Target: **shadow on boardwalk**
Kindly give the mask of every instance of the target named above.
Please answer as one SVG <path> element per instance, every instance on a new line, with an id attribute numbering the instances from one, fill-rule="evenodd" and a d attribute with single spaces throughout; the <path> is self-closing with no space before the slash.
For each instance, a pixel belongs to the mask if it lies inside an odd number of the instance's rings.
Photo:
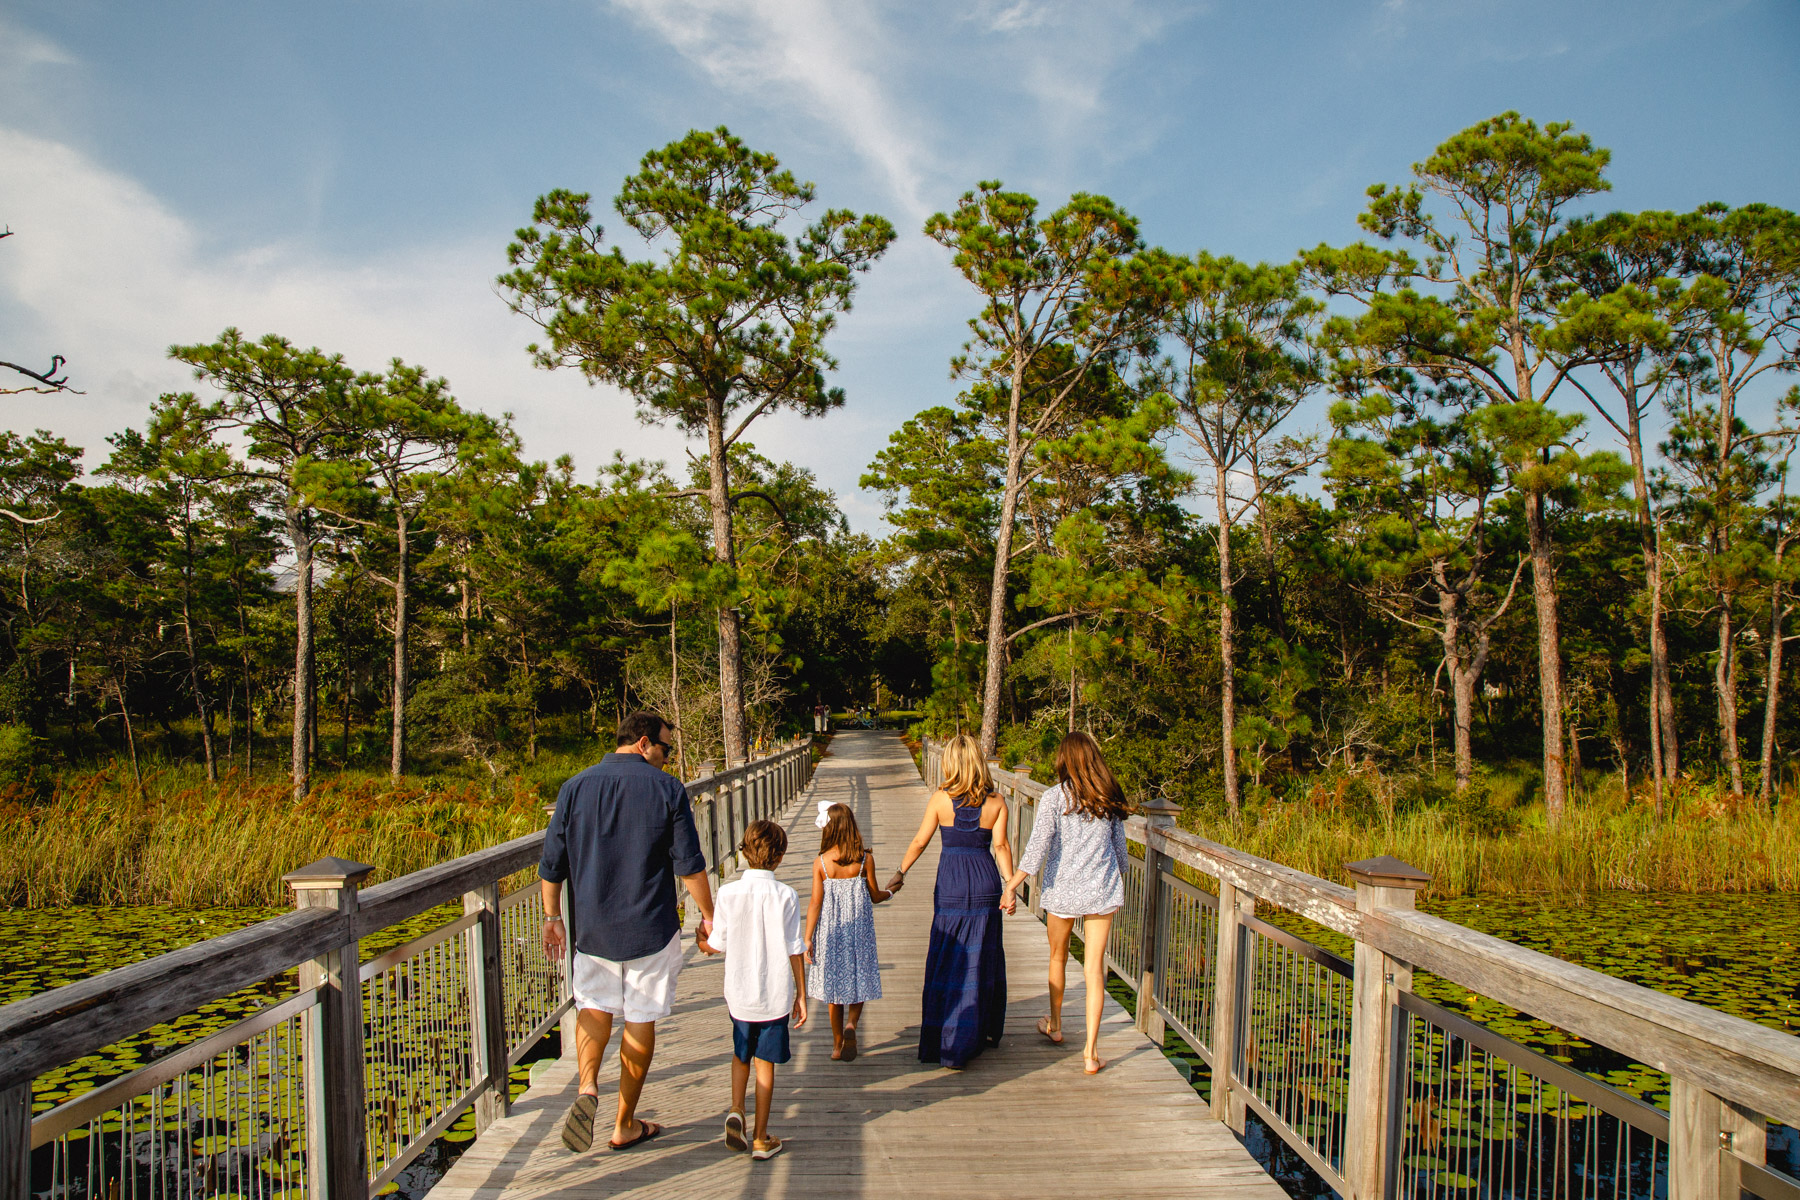
<path id="1" fill-rule="evenodd" d="M 795 1060 L 778 1071 L 771 1130 L 790 1141 L 785 1154 L 765 1164 L 725 1150 L 719 1133 L 729 1094 L 730 1027 L 721 996 L 722 960 L 690 952 L 673 1015 L 660 1024 L 656 1058 L 640 1112 L 670 1126 L 663 1138 L 629 1152 L 569 1155 L 559 1140 L 559 1123 L 575 1092 L 572 1059 L 560 1061 L 460 1158 L 430 1195 L 433 1200 L 509 1197 L 885 1197 L 891 1200 L 979 1196 L 1227 1196 L 1274 1200 L 1284 1194 L 1109 998 L 1101 1052 L 1112 1064 L 1098 1077 L 1083 1076 L 1078 1037 L 1052 1047 L 1033 1028 L 1045 1005 L 1046 947 L 1041 925 L 1022 909 L 1005 923 L 1010 999 L 1006 1039 L 960 1073 L 917 1062 L 919 999 L 929 934 L 936 839 L 899 897 L 876 908 L 885 1000 L 869 1004 L 860 1028 L 862 1054 L 852 1065 L 830 1061 L 830 1030 L 822 1004 L 794 1039 Z M 881 879 L 889 877 L 923 814 L 926 792 L 897 734 L 856 731 L 838 734 L 804 801 L 786 815 L 791 850 L 778 875 L 807 898 L 817 835 L 812 823 L 818 799 L 850 803 L 875 853 Z M 617 1061 L 610 1052 L 602 1071 L 602 1127 L 610 1116 Z M 1078 965 L 1072 964 L 1066 1012 L 1078 1027 L 1083 1003 Z"/>

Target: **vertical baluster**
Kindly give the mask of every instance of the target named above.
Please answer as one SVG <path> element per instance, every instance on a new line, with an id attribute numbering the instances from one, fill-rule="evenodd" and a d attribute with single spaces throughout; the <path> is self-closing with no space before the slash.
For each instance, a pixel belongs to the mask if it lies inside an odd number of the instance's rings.
<path id="1" fill-rule="evenodd" d="M 296 908 L 335 908 L 347 920 L 344 944 L 300 966 L 300 988 L 320 987 L 306 1059 L 308 1183 L 314 1200 L 363 1200 L 367 1193 L 362 996 L 359 980 L 358 943 L 349 927 L 358 909 L 358 888 L 374 867 L 328 856 L 283 877 L 294 893 Z"/>
<path id="2" fill-rule="evenodd" d="M 496 880 L 468 892 L 463 896 L 464 913 L 480 912 L 480 918 L 467 941 L 467 987 L 474 1078 L 487 1080 L 489 1091 L 475 1102 L 477 1134 L 508 1113 L 510 1105 L 506 1031 L 504 1025 L 505 1002 L 501 958 L 502 953 L 499 905 L 499 886 Z"/>
<path id="3" fill-rule="evenodd" d="M 1246 991 L 1243 917 L 1254 914 L 1254 896 L 1241 892 L 1230 882 L 1221 878 L 1219 882 L 1218 917 L 1214 955 L 1215 968 L 1212 1107 L 1213 1115 L 1241 1135 L 1245 1127 L 1245 1106 L 1234 1077 L 1241 1029 L 1247 1018 L 1243 1001 Z"/>
<path id="4" fill-rule="evenodd" d="M 1365 942 L 1356 942 L 1354 949 L 1351 1058 L 1345 1174 L 1353 1200 L 1373 1200 L 1382 1196 L 1396 1146 L 1390 1132 L 1397 1123 L 1393 1038 L 1397 1028 L 1395 996 L 1412 988 L 1412 967 Z M 1345 865 L 1355 885 L 1358 911 L 1371 913 L 1386 909 L 1413 910 L 1417 891 L 1429 882 L 1429 876 L 1389 855 Z"/>

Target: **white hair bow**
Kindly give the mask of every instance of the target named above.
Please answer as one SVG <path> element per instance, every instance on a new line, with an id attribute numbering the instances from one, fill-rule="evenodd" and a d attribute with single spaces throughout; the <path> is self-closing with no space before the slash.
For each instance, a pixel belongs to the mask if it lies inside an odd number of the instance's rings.
<path id="1" fill-rule="evenodd" d="M 818 809 L 815 824 L 817 828 L 824 829 L 828 822 L 828 811 L 836 802 L 828 800 L 820 800 L 818 804 Z"/>

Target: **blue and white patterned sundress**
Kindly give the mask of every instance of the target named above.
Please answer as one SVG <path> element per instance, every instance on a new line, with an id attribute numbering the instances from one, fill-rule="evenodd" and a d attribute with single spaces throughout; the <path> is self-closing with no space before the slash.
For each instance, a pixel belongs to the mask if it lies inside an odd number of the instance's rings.
<path id="1" fill-rule="evenodd" d="M 845 879 L 825 878 L 822 908 L 814 936 L 813 961 L 807 972 L 807 995 L 826 1004 L 854 1004 L 880 999 L 882 995 L 872 904 L 863 874 Z"/>

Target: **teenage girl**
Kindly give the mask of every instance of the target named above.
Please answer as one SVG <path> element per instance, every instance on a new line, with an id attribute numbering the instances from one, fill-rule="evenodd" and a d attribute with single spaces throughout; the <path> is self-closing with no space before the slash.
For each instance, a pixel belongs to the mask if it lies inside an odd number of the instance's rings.
<path id="1" fill-rule="evenodd" d="M 893 892 L 877 887 L 873 854 L 867 850 L 851 808 L 834 803 L 820 813 L 818 821 L 823 830 L 820 851 L 814 863 L 812 894 L 805 928 L 808 995 L 827 1004 L 834 1043 L 832 1060 L 853 1061 L 857 1055 L 857 1026 L 865 1002 L 882 998 L 872 905 L 889 899 Z"/>

